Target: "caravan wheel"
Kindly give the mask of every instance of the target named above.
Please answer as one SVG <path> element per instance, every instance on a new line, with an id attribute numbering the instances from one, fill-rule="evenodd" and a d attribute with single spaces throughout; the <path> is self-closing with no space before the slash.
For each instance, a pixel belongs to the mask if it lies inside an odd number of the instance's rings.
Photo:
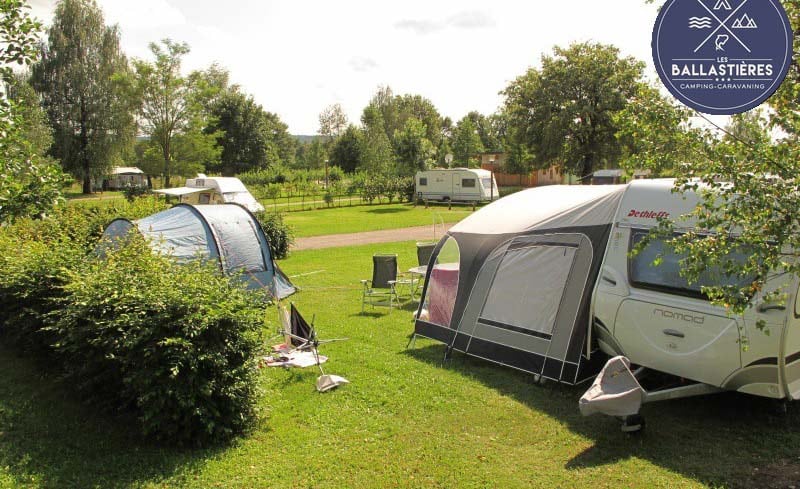
<path id="1" fill-rule="evenodd" d="M 629 416 L 625 416 L 622 421 L 621 431 L 632 434 L 640 433 L 644 430 L 645 426 L 645 421 L 643 417 L 638 414 Z"/>

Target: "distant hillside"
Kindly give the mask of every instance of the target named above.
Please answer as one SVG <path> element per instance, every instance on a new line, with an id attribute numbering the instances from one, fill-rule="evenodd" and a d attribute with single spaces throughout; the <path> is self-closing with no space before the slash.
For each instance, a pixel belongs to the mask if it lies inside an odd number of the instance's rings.
<path id="1" fill-rule="evenodd" d="M 320 140 L 324 141 L 328 138 L 327 137 L 318 135 L 293 135 L 298 141 L 299 143 L 303 144 L 307 144 L 312 142 L 316 139 L 320 139 Z"/>

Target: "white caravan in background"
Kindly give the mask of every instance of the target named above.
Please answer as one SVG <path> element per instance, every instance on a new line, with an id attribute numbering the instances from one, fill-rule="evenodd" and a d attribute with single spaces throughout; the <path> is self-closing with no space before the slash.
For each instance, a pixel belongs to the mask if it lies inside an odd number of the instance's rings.
<path id="1" fill-rule="evenodd" d="M 499 193 L 497 185 L 492 173 L 488 170 L 460 168 L 452 169 L 437 169 L 417 172 L 415 179 L 415 191 L 418 199 L 425 200 L 476 202 L 492 201 L 499 199 Z"/>
<path id="2" fill-rule="evenodd" d="M 186 185 L 182 187 L 156 190 L 153 192 L 176 197 L 179 203 L 185 203 L 195 205 L 214 204 L 235 203 L 241 205 L 252 212 L 260 212 L 265 209 L 253 196 L 238 178 L 230 177 L 207 177 L 200 173 L 196 178 L 190 178 L 186 180 Z"/>

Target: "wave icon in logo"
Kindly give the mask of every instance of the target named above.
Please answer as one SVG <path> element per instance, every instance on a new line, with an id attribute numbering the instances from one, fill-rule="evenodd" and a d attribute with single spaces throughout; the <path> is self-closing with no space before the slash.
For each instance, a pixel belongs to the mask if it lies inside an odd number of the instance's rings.
<path id="1" fill-rule="evenodd" d="M 711 29 L 711 17 L 690 17 L 689 20 L 689 25 L 688 23 L 690 29 Z"/>

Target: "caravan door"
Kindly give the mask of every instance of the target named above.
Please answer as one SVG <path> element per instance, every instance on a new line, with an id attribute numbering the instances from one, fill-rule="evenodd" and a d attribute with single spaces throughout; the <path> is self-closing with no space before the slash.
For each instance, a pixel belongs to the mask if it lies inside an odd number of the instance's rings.
<path id="1" fill-rule="evenodd" d="M 724 309 L 712 305 L 700 293 L 700 284 L 689 284 L 680 274 L 681 256 L 671 252 L 662 240 L 654 240 L 637 255 L 629 257 L 627 271 L 630 287 L 628 296 L 620 301 L 614 324 L 614 335 L 625 354 L 634 363 L 678 376 L 721 387 L 730 374 L 741 367 L 740 320 L 726 315 Z M 629 250 L 647 234 L 647 230 L 630 229 Z M 701 282 L 719 281 L 720 277 L 701 277 Z M 661 264 L 654 267 L 653 262 L 659 256 L 663 257 Z"/>
<path id="2" fill-rule="evenodd" d="M 492 252 L 480 270 L 463 316 L 453 348 L 472 355 L 556 380 L 575 383 L 580 365 L 580 355 L 586 329 L 579 330 L 578 318 L 586 293 L 589 275 L 593 260 L 593 249 L 590 241 L 585 235 L 568 233 L 534 235 L 517 237 Z"/>

